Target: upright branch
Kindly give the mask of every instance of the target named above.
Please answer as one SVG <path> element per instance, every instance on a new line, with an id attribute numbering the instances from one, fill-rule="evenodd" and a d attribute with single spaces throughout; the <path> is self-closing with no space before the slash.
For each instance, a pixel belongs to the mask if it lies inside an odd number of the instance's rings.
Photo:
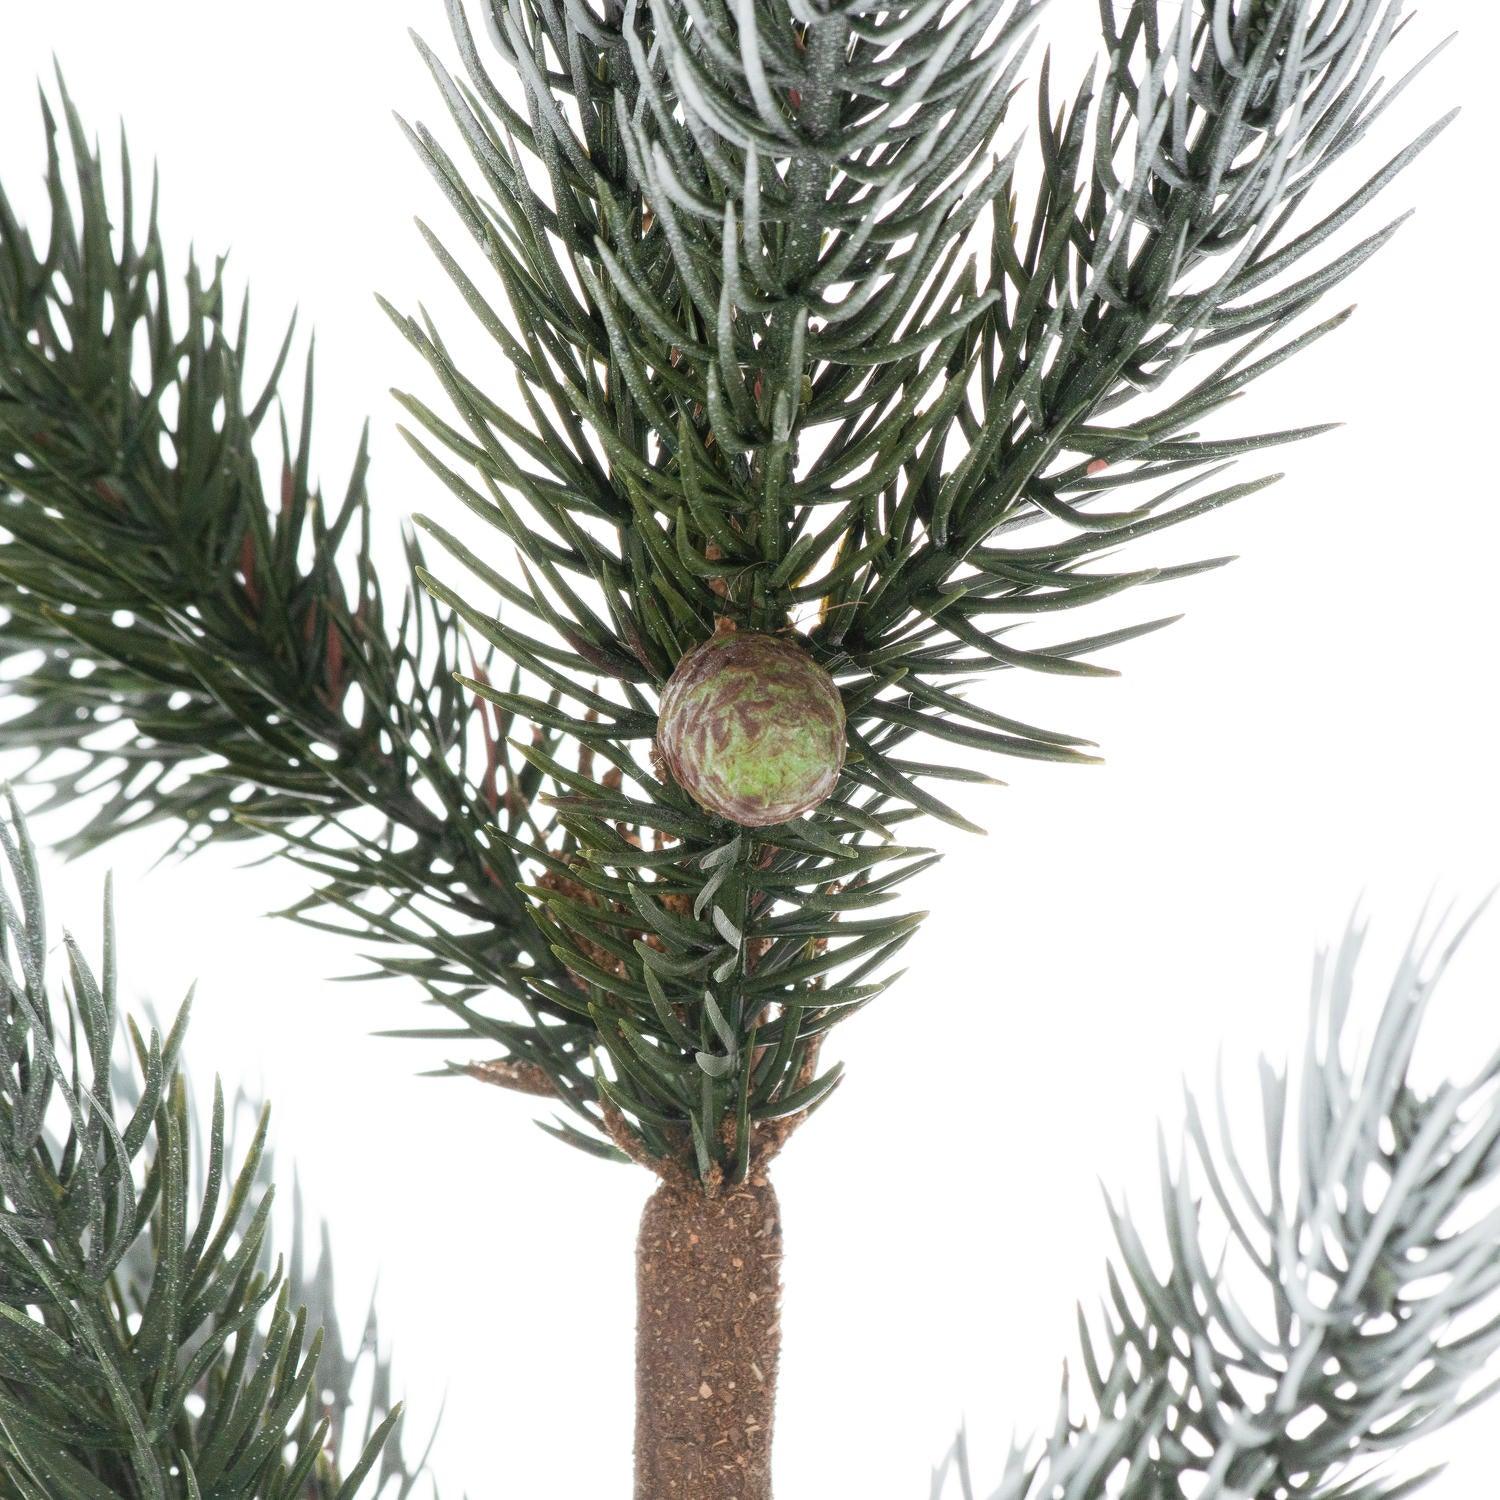
<path id="1" fill-rule="evenodd" d="M 921 918 L 881 910 L 932 857 L 903 833 L 923 813 L 973 827 L 932 785 L 990 779 L 969 751 L 1069 763 L 1089 760 L 1084 739 L 1020 721 L 960 684 L 999 667 L 1083 677 L 1107 673 L 1094 656 L 1165 621 L 1059 640 L 1014 634 L 1058 612 L 1215 566 L 1089 567 L 1095 557 L 1214 509 L 1271 481 L 1225 477 L 1229 460 L 1319 430 L 1208 437 L 1199 426 L 1247 386 L 1342 320 L 1306 326 L 1303 314 L 1385 242 L 1391 226 L 1341 248 L 1332 239 L 1442 127 L 1425 132 L 1349 197 L 1302 223 L 1319 176 L 1353 149 L 1404 85 L 1378 76 L 1399 7 L 1302 1 L 1175 6 L 1168 24 L 1152 0 L 1101 10 L 1107 59 L 1060 109 L 1040 62 L 1036 159 L 993 146 L 1029 51 L 1034 5 L 711 3 L 481 5 L 487 32 L 515 87 L 492 77 L 460 0 L 448 0 L 466 82 L 423 48 L 472 161 L 462 169 L 426 127 L 408 131 L 485 261 L 481 276 L 423 226 L 434 252 L 513 371 L 518 401 L 457 361 L 430 319 L 392 315 L 434 369 L 457 424 L 417 397 L 405 396 L 411 445 L 461 503 L 520 554 L 517 575 L 488 546 L 420 517 L 467 581 L 421 575 L 434 596 L 524 675 L 522 691 L 467 676 L 479 698 L 574 741 L 595 772 L 522 744 L 565 838 L 560 848 L 512 850 L 541 864 L 532 913 L 567 976 L 529 975 L 528 989 L 591 1031 L 597 1084 L 652 1159 L 689 1168 L 709 1187 L 746 1180 L 780 1131 L 826 1098 L 840 1074 L 807 1069 L 822 1034 L 891 984 L 890 964 Z M 823 802 L 782 822 L 691 773 L 672 713 L 710 640 L 779 635 L 837 686 L 847 748 Z M 758 747 L 763 741 L 738 708 L 711 731 Z"/>
<path id="2" fill-rule="evenodd" d="M 64 938 L 69 984 L 49 985 L 49 948 L 34 850 L 13 803 L 0 827 L 0 1446 L 0 1500 L 93 1500 L 127 1495 L 149 1500 L 404 1500 L 417 1486 L 421 1468 L 402 1456 L 387 1364 L 373 1352 L 373 1323 L 363 1353 L 346 1354 L 331 1304 L 331 1270 L 326 1256 L 310 1269 L 301 1254 L 301 1210 L 291 1216 L 295 1249 L 287 1271 L 273 1253 L 266 1110 L 251 1111 L 247 1139 L 235 1139 L 239 1100 L 228 1106 L 216 1084 L 211 1121 L 200 1131 L 180 1067 L 187 1006 L 165 1036 L 119 1027 L 113 919 L 106 900 L 102 965 L 91 967 L 74 939 Z"/>

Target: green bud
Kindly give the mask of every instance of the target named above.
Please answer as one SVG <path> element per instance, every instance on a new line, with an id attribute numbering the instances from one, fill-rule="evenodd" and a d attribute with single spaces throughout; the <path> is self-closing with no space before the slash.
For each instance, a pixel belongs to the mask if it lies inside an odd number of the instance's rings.
<path id="1" fill-rule="evenodd" d="M 662 693 L 656 743 L 673 778 L 704 808 L 744 827 L 767 827 L 799 816 L 820 804 L 834 791 L 846 753 L 845 713 L 841 697 L 831 677 L 792 638 L 733 629 L 719 633 L 683 656 Z"/>

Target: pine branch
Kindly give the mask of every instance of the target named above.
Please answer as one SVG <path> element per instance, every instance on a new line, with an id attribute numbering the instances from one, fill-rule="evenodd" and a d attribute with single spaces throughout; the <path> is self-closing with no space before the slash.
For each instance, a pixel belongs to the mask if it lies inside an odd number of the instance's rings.
<path id="1" fill-rule="evenodd" d="M 1414 941 L 1394 975 L 1383 1009 L 1363 1045 L 1356 1046 L 1356 976 L 1365 931 L 1356 927 L 1315 972 L 1312 1015 L 1298 1079 L 1261 1061 L 1263 1130 L 1236 1146 L 1221 1103 L 1216 1133 L 1188 1098 L 1186 1138 L 1176 1162 L 1161 1148 L 1162 1209 L 1168 1261 L 1161 1272 L 1124 1207 L 1109 1206 L 1120 1254 L 1095 1328 L 1080 1309 L 1087 1417 L 1065 1384 L 1055 1428 L 1039 1449 L 1014 1449 L 993 1500 L 1021 1500 L 1064 1493 L 1082 1500 L 1174 1496 L 1395 1500 L 1423 1482 L 1391 1462 L 1408 1445 L 1464 1414 L 1500 1389 L 1494 1368 L 1500 1337 L 1500 1051 L 1486 1058 L 1469 1081 L 1424 1089 L 1412 1071 L 1423 1020 L 1459 939 L 1439 950 L 1436 939 Z M 934 1478 L 933 1500 L 955 1483 L 965 1498 L 975 1494 L 962 1439 Z"/>
<path id="2" fill-rule="evenodd" d="M 918 816 L 974 825 L 933 783 L 990 780 L 970 752 L 1082 764 L 1090 744 L 967 696 L 963 680 L 1001 668 L 1098 676 L 1097 653 L 1166 624 L 1160 619 L 1039 644 L 1017 628 L 1218 562 L 1098 570 L 1095 558 L 1259 490 L 1268 480 L 1225 478 L 1232 460 L 1307 432 L 1214 437 L 1201 424 L 1339 322 L 1302 316 L 1382 244 L 1389 228 L 1340 251 L 1329 243 L 1442 127 L 1426 131 L 1346 200 L 1299 228 L 1321 174 L 1357 146 L 1406 84 L 1378 76 L 1399 12 L 1361 0 L 1215 0 L 1160 16 L 1154 0 L 1101 10 L 1107 64 L 1056 112 L 1041 68 L 1035 204 L 1021 212 L 1022 149 L 990 155 L 1029 46 L 1032 4 L 800 10 L 780 1 L 487 7 L 490 37 L 523 89 L 519 110 L 487 74 L 459 0 L 448 0 L 467 84 L 426 54 L 472 159 L 475 186 L 427 129 L 409 133 L 498 280 L 508 319 L 430 229 L 432 249 L 515 372 L 521 401 L 492 394 L 456 363 L 431 320 L 392 316 L 436 372 L 454 420 L 407 396 L 408 439 L 443 486 L 519 552 L 515 571 L 431 517 L 418 520 L 467 579 L 461 588 L 410 559 L 421 594 L 388 611 L 369 565 L 363 464 L 330 520 L 308 480 L 309 401 L 278 486 L 261 484 L 249 446 L 276 395 L 244 396 L 244 325 L 225 331 L 220 276 L 189 278 L 193 319 L 172 332 L 154 227 L 115 253 L 98 162 L 68 109 L 83 211 L 74 218 L 52 150 L 53 234 L 39 253 L 4 208 L 0 481 L 11 488 L 0 568 L 14 649 L 42 653 L 21 686 L 33 703 L 10 734 L 86 753 L 57 783 L 68 799 L 101 784 L 109 794 L 90 839 L 151 815 L 276 833 L 320 883 L 292 915 L 379 946 L 377 971 L 416 979 L 447 1020 L 403 1035 L 494 1044 L 525 1077 L 543 1075 L 580 1124 L 554 1127 L 570 1143 L 736 1180 L 838 1086 L 839 1065 L 815 1066 L 822 1035 L 882 992 L 922 915 L 882 911 L 934 855 L 904 834 Z M 663 681 L 721 622 L 799 637 L 843 693 L 849 753 L 837 790 L 810 815 L 761 834 L 704 811 L 649 756 Z M 1103 509 L 1133 484 L 1146 498 Z"/>
<path id="3" fill-rule="evenodd" d="M 391 315 L 435 373 L 454 420 L 409 395 L 407 440 L 449 491 L 520 553 L 520 580 L 434 518 L 419 518 L 467 580 L 421 577 L 436 598 L 519 670 L 524 689 L 468 679 L 476 696 L 575 742 L 602 777 L 522 746 L 566 840 L 524 851 L 546 874 L 527 888 L 567 981 L 532 975 L 529 989 L 591 1027 L 606 1063 L 597 1085 L 652 1155 L 690 1164 L 709 1182 L 743 1175 L 775 1119 L 814 1108 L 838 1084 L 837 1066 L 801 1082 L 814 1040 L 890 984 L 889 964 L 921 920 L 878 911 L 931 856 L 899 836 L 917 815 L 974 826 L 933 784 L 989 779 L 950 750 L 1080 764 L 1088 741 L 1022 721 L 965 692 L 962 680 L 1003 669 L 1100 676 L 1096 655 L 1168 621 L 1039 642 L 1016 630 L 1137 587 L 1208 570 L 1223 560 L 1099 570 L 1094 559 L 1258 491 L 1271 480 L 1225 476 L 1232 461 L 1321 429 L 1216 437 L 1202 427 L 1250 384 L 1339 325 L 1343 313 L 1308 327 L 1304 314 L 1384 243 L 1394 225 L 1341 250 L 1329 243 L 1447 123 L 1427 130 L 1344 201 L 1305 219 L 1321 175 L 1356 147 L 1409 80 L 1379 77 L 1399 9 L 1352 0 L 1223 3 L 1100 7 L 1107 60 L 1060 110 L 1040 69 L 1034 206 L 1021 211 L 1021 148 L 990 153 L 1028 49 L 1033 5 L 826 6 L 674 0 L 593 9 L 581 0 L 479 7 L 523 106 L 490 77 L 460 0 L 448 0 L 466 82 L 423 49 L 471 160 L 462 168 L 424 126 L 407 132 L 483 256 L 508 317 L 435 232 L 423 229 L 437 258 L 513 370 L 520 404 L 459 365 L 430 319 Z M 791 631 L 842 689 L 850 748 L 839 789 L 819 809 L 762 835 L 704 812 L 644 752 L 669 673 L 725 619 L 745 630 Z M 919 736 L 938 754 L 902 750 Z"/>
<path id="4" fill-rule="evenodd" d="M 0 888 L 0 1320 L 0 1493 L 7 1500 L 99 1500 L 116 1495 L 257 1500 L 355 1500 L 356 1496 L 404 1497 L 414 1492 L 421 1469 L 402 1458 L 387 1365 L 372 1355 L 345 1356 L 331 1304 L 331 1270 L 325 1254 L 310 1278 L 302 1272 L 300 1205 L 292 1219 L 298 1247 L 289 1276 L 270 1258 L 271 1185 L 264 1110 L 251 1112 L 249 1140 L 232 1139 L 234 1119 L 218 1089 L 206 1138 L 193 1117 L 179 1063 L 188 1007 L 164 1036 L 131 1028 L 129 1061 L 118 1046 L 114 929 L 106 900 L 104 957 L 97 974 L 67 937 L 69 983 L 58 993 L 47 984 L 48 949 L 35 855 L 14 803 L 9 824 L 0 824 L 6 880 Z M 375 1379 L 362 1435 L 354 1428 L 354 1364 L 368 1364 Z"/>
<path id="5" fill-rule="evenodd" d="M 314 874 L 319 888 L 290 914 L 374 944 L 375 971 L 416 978 L 451 1018 L 444 1035 L 483 1040 L 549 1077 L 552 1095 L 598 1131 L 597 1099 L 585 1071 L 587 1035 L 544 1001 L 499 1020 L 470 1004 L 479 994 L 522 990 L 521 966 L 561 973 L 527 917 L 516 856 L 485 825 L 499 815 L 513 835 L 536 827 L 529 805 L 539 777 L 509 750 L 505 725 L 471 704 L 452 676 L 460 662 L 483 672 L 453 618 L 409 588 L 390 604 L 373 567 L 364 444 L 342 497 L 330 504 L 311 479 L 313 396 L 311 356 L 294 436 L 282 411 L 280 472 L 264 482 L 253 445 L 281 403 L 279 384 L 293 338 L 289 328 L 263 385 L 249 387 L 247 309 L 230 325 L 221 264 L 172 285 L 152 206 L 140 221 L 124 143 L 117 215 L 106 192 L 104 163 L 62 91 L 71 191 L 56 123 L 45 100 L 51 221 L 45 240 L 33 241 L 0 194 L 0 603 L 9 691 L 22 703 L 0 726 L 0 744 L 33 754 L 27 781 L 49 785 L 43 806 L 91 809 L 66 847 L 77 850 L 156 822 L 171 826 L 184 853 L 210 840 L 271 833 Z"/>

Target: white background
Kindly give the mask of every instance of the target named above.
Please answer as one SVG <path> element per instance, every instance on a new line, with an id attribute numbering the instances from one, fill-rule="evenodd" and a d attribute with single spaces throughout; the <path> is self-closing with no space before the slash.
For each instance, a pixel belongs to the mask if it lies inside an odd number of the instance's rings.
<path id="1" fill-rule="evenodd" d="M 1423 45 L 1462 22 L 1464 34 L 1362 153 L 1369 169 L 1454 100 L 1466 106 L 1459 124 L 1384 200 L 1421 211 L 1353 285 L 1362 310 L 1343 332 L 1277 373 L 1231 419 L 1235 431 L 1345 418 L 1343 429 L 1259 466 L 1288 468 L 1284 484 L 1171 540 L 1173 558 L 1239 552 L 1237 565 L 1138 605 L 1186 609 L 1185 622 L 1116 656 L 1123 680 L 1031 687 L 1025 708 L 1101 741 L 1103 768 L 1001 767 L 1011 786 L 973 799 L 988 839 L 941 835 L 952 852 L 916 895 L 932 911 L 900 988 L 837 1035 L 850 1075 L 840 1097 L 796 1141 L 778 1171 L 788 1235 L 785 1361 L 778 1443 L 779 1495 L 918 1500 L 960 1417 L 969 1421 L 981 1484 L 994 1482 L 1010 1434 L 1048 1422 L 1077 1298 L 1095 1299 L 1108 1238 L 1096 1182 L 1132 1190 L 1150 1222 L 1155 1119 L 1175 1124 L 1182 1075 L 1209 1089 L 1221 1045 L 1232 1074 L 1296 1041 L 1314 946 L 1335 938 L 1359 898 L 1376 923 L 1366 999 L 1430 893 L 1472 904 L 1500 878 L 1500 797 L 1495 788 L 1495 304 L 1493 294 L 1496 8 L 1430 0 L 1412 26 Z M 450 1496 L 623 1495 L 628 1471 L 633 1231 L 646 1179 L 563 1150 L 529 1125 L 529 1103 L 477 1085 L 415 1078 L 437 1055 L 368 1033 L 421 1020 L 401 985 L 339 987 L 329 977 L 357 966 L 347 947 L 257 915 L 299 895 L 300 875 L 282 864 L 247 870 L 223 852 L 151 870 L 159 845 L 147 837 L 51 870 L 52 912 L 95 942 L 101 876 L 116 870 L 127 990 L 166 1005 L 199 980 L 192 1058 L 273 1096 L 281 1156 L 333 1227 L 351 1318 L 378 1277 L 382 1318 L 420 1424 L 447 1398 L 438 1471 Z M 42 150 L 32 83 L 56 53 L 88 118 L 108 137 L 124 115 L 140 162 L 160 161 L 169 242 L 231 252 L 237 273 L 254 282 L 263 350 L 294 303 L 320 336 L 320 469 L 337 486 L 366 412 L 374 415 L 376 505 L 391 535 L 412 508 L 446 506 L 394 436 L 388 384 L 425 382 L 371 297 L 453 306 L 409 221 L 415 211 L 459 235 L 392 125 L 391 108 L 438 123 L 441 111 L 404 30 L 445 31 L 437 0 L 266 0 L 249 7 L 190 0 L 5 0 L 0 7 L 0 171 L 32 213 Z M 1457 1069 L 1500 1042 L 1500 915 L 1476 935 L 1433 1023 L 1437 1062 Z M 1443 1446 L 1457 1458 L 1439 1496 L 1494 1493 L 1493 1411 Z M 1094 35 L 1093 0 L 1056 0 L 1046 24 L 1070 75 Z"/>

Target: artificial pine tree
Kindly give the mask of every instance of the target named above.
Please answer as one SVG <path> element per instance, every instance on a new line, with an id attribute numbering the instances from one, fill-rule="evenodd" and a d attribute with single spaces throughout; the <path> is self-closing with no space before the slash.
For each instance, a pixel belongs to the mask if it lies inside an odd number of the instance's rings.
<path id="1" fill-rule="evenodd" d="M 1057 639 L 1043 617 L 1218 564 L 1122 567 L 1117 549 L 1259 491 L 1270 479 L 1227 477 L 1232 461 L 1318 430 L 1221 436 L 1202 429 L 1248 385 L 1340 324 L 1305 316 L 1394 232 L 1335 239 L 1443 126 L 1430 127 L 1340 202 L 1319 198 L 1321 175 L 1355 149 L 1410 78 L 1380 72 L 1403 23 L 1398 0 L 1101 0 L 1102 66 L 1055 100 L 1031 1 L 483 0 L 481 29 L 448 0 L 462 80 L 423 47 L 469 162 L 463 167 L 426 127 L 406 128 L 486 266 L 473 275 L 434 230 L 422 231 L 517 381 L 519 406 L 455 360 L 431 319 L 385 306 L 435 376 L 441 397 L 401 396 L 407 439 L 471 524 L 420 516 L 404 591 L 375 576 L 364 450 L 342 495 L 324 496 L 311 475 L 312 365 L 294 430 L 279 388 L 292 341 L 252 380 L 246 314 L 227 310 L 222 264 L 177 284 L 125 159 L 118 192 L 65 94 L 60 133 L 49 110 L 51 226 L 34 237 L 0 198 L 0 601 L 15 709 L 0 730 L 52 804 L 86 807 L 73 849 L 160 821 L 184 852 L 219 838 L 275 840 L 315 881 L 291 914 L 377 947 L 377 969 L 422 992 L 444 1022 L 410 1032 L 471 1054 L 448 1071 L 549 1100 L 561 1141 L 656 1174 L 639 1241 L 636 1500 L 765 1500 L 769 1497 L 782 1235 L 770 1163 L 839 1081 L 827 1034 L 893 983 L 892 962 L 921 920 L 889 905 L 933 859 L 920 824 L 973 825 L 936 784 L 988 781 L 996 755 L 1085 762 L 1087 741 L 1013 718 L 984 679 L 995 669 L 1099 677 L 1099 655 L 1168 621 Z M 1493 1064 L 1469 1088 L 1420 1093 L 1407 1071 L 1431 972 L 1413 957 L 1359 1066 L 1343 1055 L 1353 947 L 1331 974 L 1299 1100 L 1266 1074 L 1268 1199 L 1190 1117 L 1203 1183 L 1274 1305 L 1262 1326 L 1211 1270 L 1186 1169 L 1164 1173 L 1172 1272 L 1163 1284 L 1125 1218 L 1102 1339 L 1084 1341 L 1091 1412 L 1063 1408 L 1050 1442 L 1014 1457 L 999 1496 L 1394 1496 L 1379 1453 L 1453 1414 L 1500 1339 L 1489 1297 L 1500 1278 L 1494 1223 L 1455 1227 L 1500 1169 Z M 294 1495 L 311 1471 L 276 1448 L 309 1391 L 283 1307 L 256 1343 L 260 1274 L 221 1266 L 186 1229 L 175 1041 L 139 1045 L 146 1106 L 117 1113 L 103 1091 L 113 1006 L 79 968 L 72 1002 L 87 1048 L 59 1049 L 43 998 L 30 858 L 16 832 L 12 860 L 27 897 L 5 920 L 20 957 L 2 974 L 7 1152 L 0 1189 L 0 1484 L 19 1497 Z M 246 1353 L 220 1375 L 183 1293 L 209 1278 Z M 234 1431 L 268 1444 L 227 1471 L 223 1390 L 254 1385 Z M 1028 67 L 1035 77 L 1036 125 L 1000 142 Z M 150 1220 L 156 1262 L 132 1283 L 121 1268 Z M 92 1381 L 84 1438 L 56 1414 Z M 155 1122 L 156 1154 L 134 1201 L 130 1170 Z M 272 414 L 281 420 L 279 473 L 257 459 Z M 48 1135 L 48 1089 L 73 1119 Z"/>

